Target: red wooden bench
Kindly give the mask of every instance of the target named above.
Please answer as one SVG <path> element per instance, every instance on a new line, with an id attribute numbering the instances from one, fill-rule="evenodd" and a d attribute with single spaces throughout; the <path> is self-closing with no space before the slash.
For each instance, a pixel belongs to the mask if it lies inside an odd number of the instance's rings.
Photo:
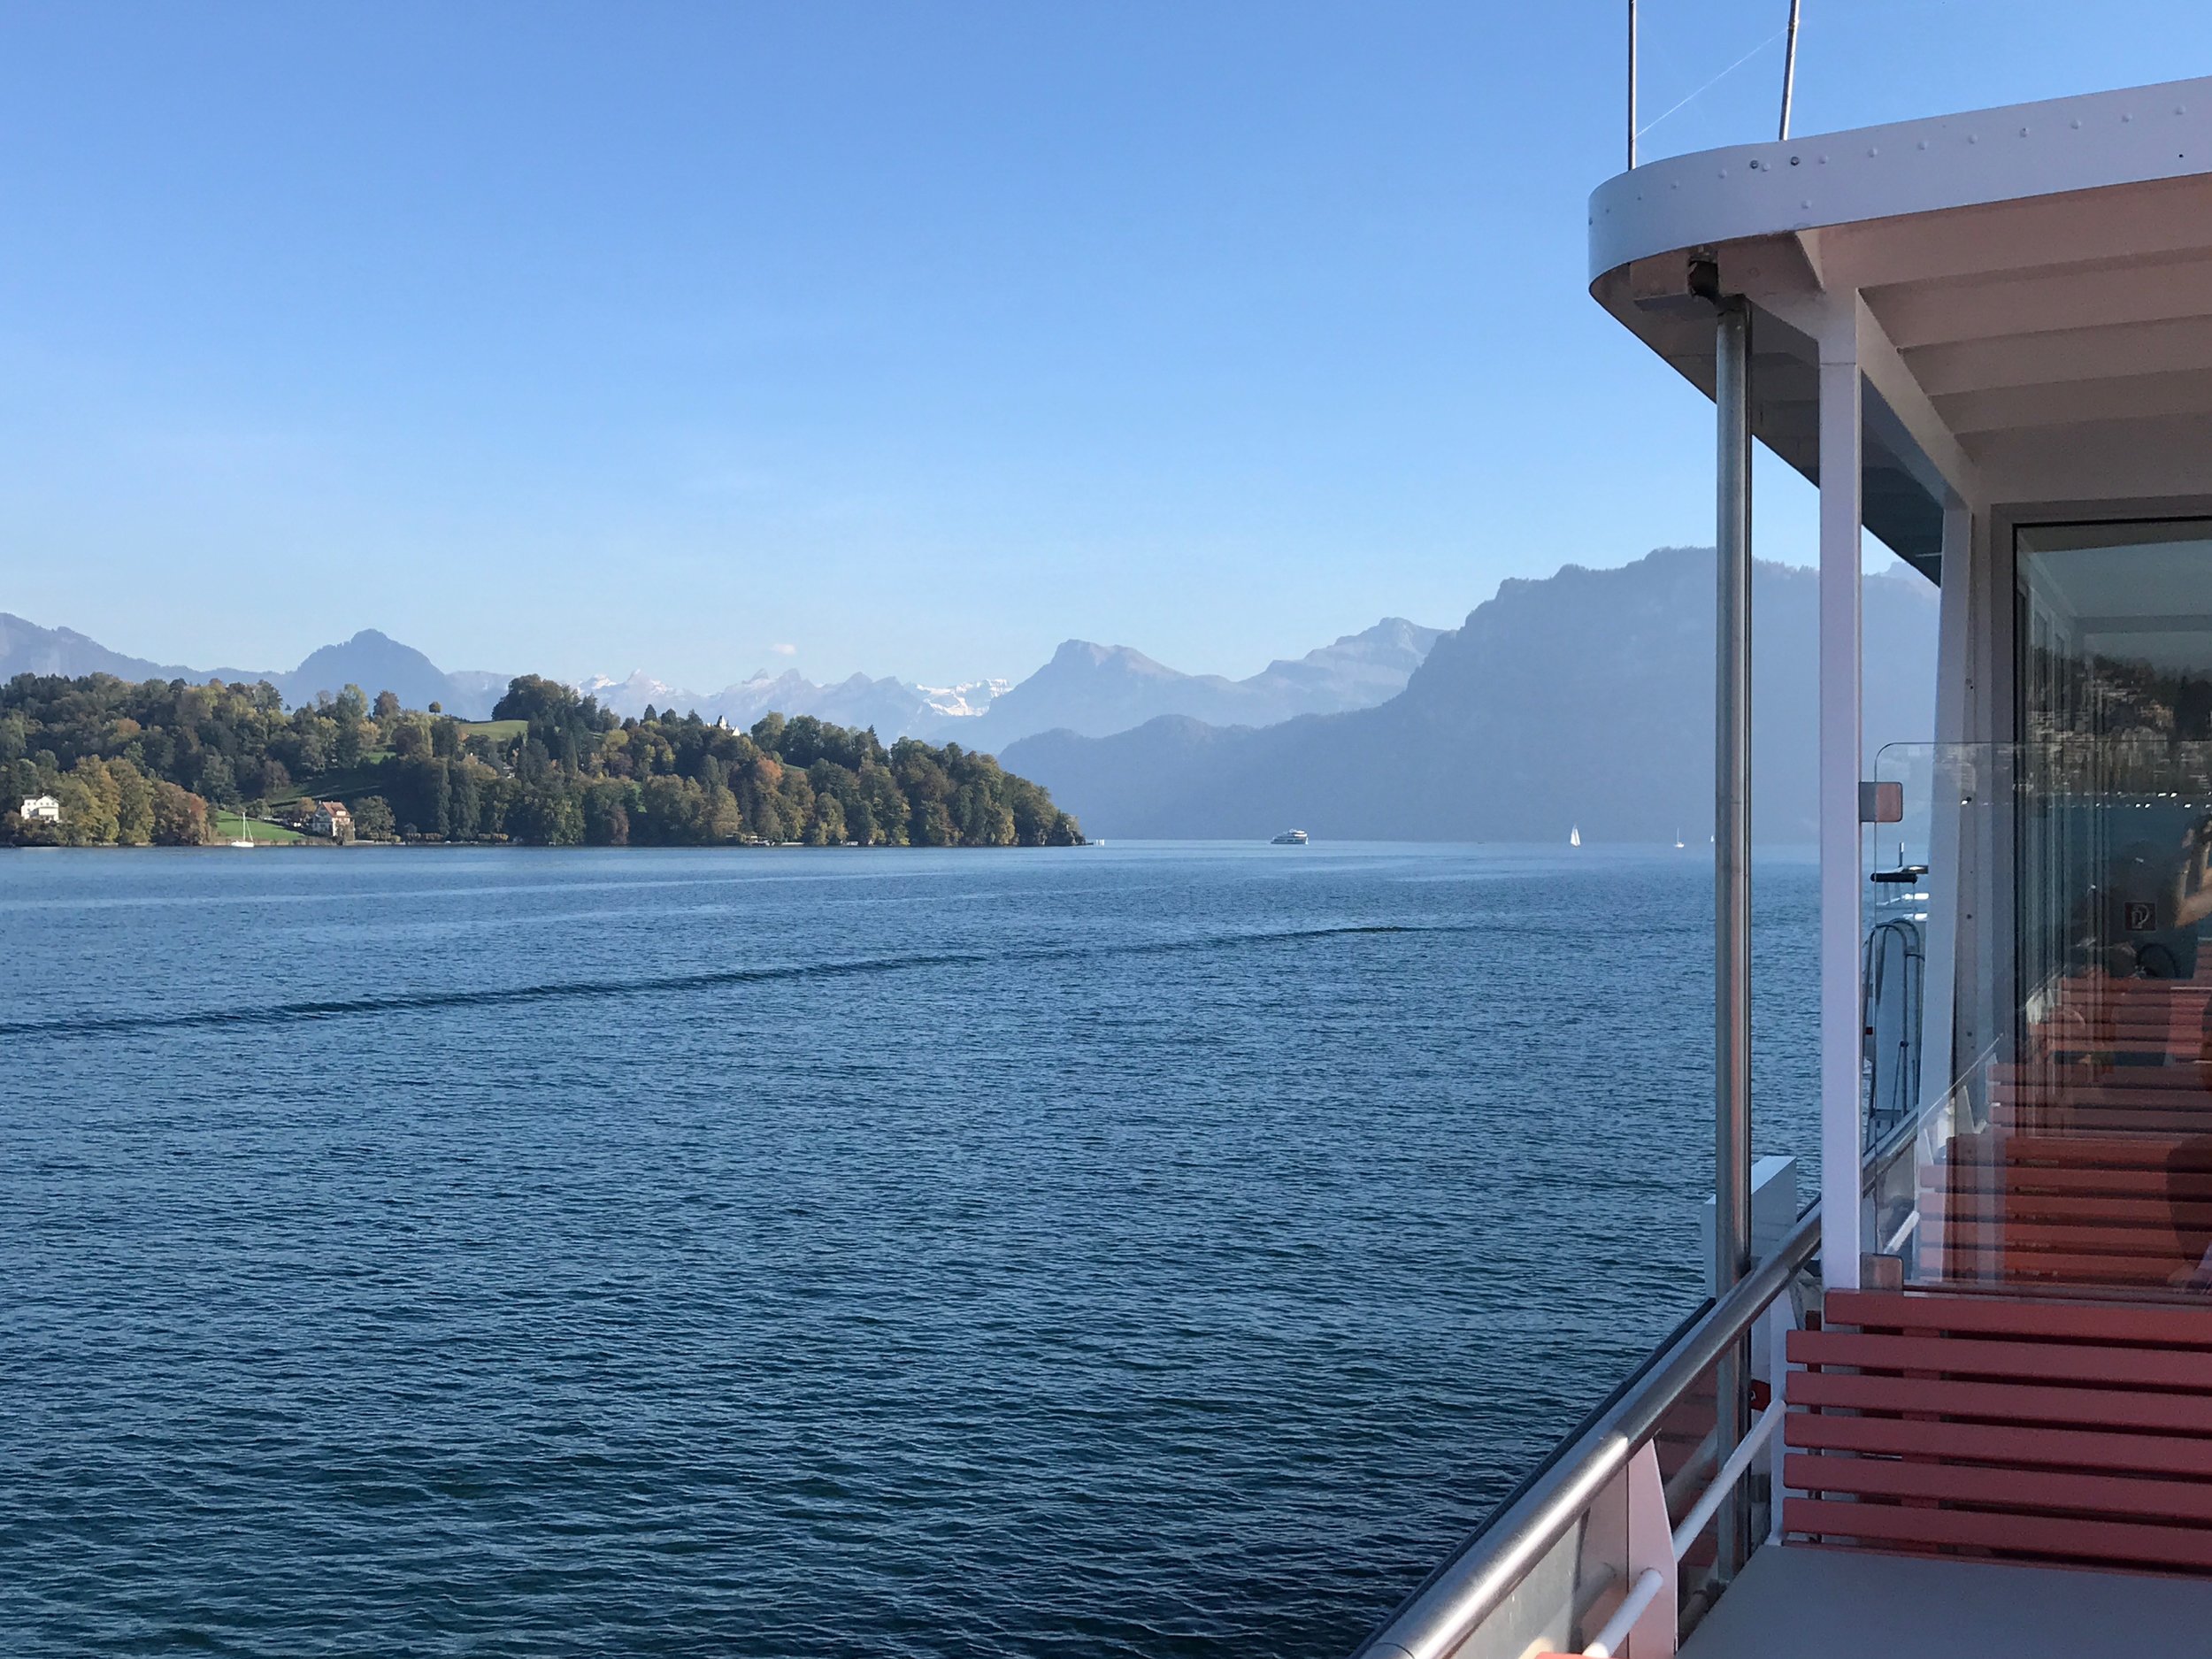
<path id="1" fill-rule="evenodd" d="M 2212 980 L 2113 979 L 2085 974 L 2062 983 L 2049 1010 L 2035 1022 L 2025 1059 L 1992 1069 L 1987 1128 L 1952 1141 L 1943 1160 L 1921 1171 L 1918 1276 L 1949 1286 L 2140 1292 L 2186 1287 L 2201 1279 L 2212 1240 L 2212 1059 L 2208 1059 Z"/>
<path id="2" fill-rule="evenodd" d="M 1791 1333 L 1786 1397 L 1784 1525 L 1788 1533 L 1825 1543 L 2039 1562 L 2212 1573 L 2212 1308 L 2091 1304 L 1995 1297 L 1836 1291 L 1827 1296 L 1824 1328 Z"/>
<path id="3" fill-rule="evenodd" d="M 2008 1133 L 1993 1131 L 1953 1141 L 1945 1159 L 1923 1170 L 1919 1187 L 1924 1221 L 1917 1241 L 1921 1278 L 1962 1286 L 1999 1285 L 2151 1289 L 2185 1287 L 2200 1276 L 2212 1240 L 2212 1137 L 2180 1134 L 2054 1133 Z"/>

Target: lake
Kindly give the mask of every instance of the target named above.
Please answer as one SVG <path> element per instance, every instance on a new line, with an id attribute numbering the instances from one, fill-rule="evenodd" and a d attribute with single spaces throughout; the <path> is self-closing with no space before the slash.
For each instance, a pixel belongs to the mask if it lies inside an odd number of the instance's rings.
<path id="1" fill-rule="evenodd" d="M 0 856 L 0 1647 L 12 1654 L 1343 1655 L 1699 1296 L 1697 1207 L 1710 1186 L 1711 872 L 1703 851 L 1134 845 L 1042 851 L 123 851 Z M 1758 1150 L 1814 1151 L 1814 868 L 1782 860 L 1759 869 Z"/>

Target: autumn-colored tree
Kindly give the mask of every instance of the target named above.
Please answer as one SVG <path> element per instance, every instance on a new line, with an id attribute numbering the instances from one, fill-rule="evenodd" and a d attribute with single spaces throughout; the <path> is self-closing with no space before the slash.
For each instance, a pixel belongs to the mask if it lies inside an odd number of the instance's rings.
<path id="1" fill-rule="evenodd" d="M 207 811 L 204 799 L 164 779 L 153 784 L 151 838 L 155 844 L 167 846 L 188 846 L 203 844 L 207 839 Z"/>

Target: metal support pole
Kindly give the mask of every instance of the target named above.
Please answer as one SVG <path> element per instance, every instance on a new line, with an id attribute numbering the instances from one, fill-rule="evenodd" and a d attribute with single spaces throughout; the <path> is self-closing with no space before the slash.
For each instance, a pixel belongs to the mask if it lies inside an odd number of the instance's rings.
<path id="1" fill-rule="evenodd" d="M 1801 0 L 1791 0 L 1787 23 L 1784 73 L 1778 139 L 1786 142 L 1790 135 L 1793 96 L 1794 75 Z"/>
<path id="2" fill-rule="evenodd" d="M 1863 1238 L 1864 1164 L 1863 983 L 1863 835 L 1857 795 L 1863 773 L 1862 594 L 1864 377 L 1860 359 L 1866 309 L 1861 294 L 1832 290 L 1818 343 L 1819 625 L 1820 1050 L 1824 1211 L 1822 1278 L 1827 1290 L 1859 1288 L 1863 1251 L 1881 1249 L 1884 1240 Z M 2001 626 L 2012 609 L 2009 590 L 1983 614 Z"/>
<path id="3" fill-rule="evenodd" d="M 1627 169 L 1632 171 L 1637 167 L 1639 50 L 1637 0 L 1627 0 L 1627 110 L 1626 160 Z"/>
<path id="4" fill-rule="evenodd" d="M 1749 311 L 1740 297 L 1721 299 L 1717 331 L 1715 394 L 1717 424 L 1717 718 L 1715 854 L 1716 900 L 1716 1153 L 1715 1294 L 1724 1295 L 1750 1270 L 1750 1102 L 1751 474 Z M 1717 1368 L 1717 1455 L 1724 1460 L 1744 1436 L 1748 1422 L 1749 1348 L 1747 1338 L 1732 1346 Z M 1724 1581 L 1733 1576 L 1748 1553 L 1748 1505 L 1739 1489 L 1719 1510 L 1717 1571 Z"/>

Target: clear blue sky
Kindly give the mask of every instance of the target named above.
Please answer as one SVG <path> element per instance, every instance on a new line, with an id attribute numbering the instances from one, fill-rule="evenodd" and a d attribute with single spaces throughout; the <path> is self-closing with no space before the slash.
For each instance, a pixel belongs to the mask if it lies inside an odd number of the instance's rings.
<path id="1" fill-rule="evenodd" d="M 627 672 L 712 688 L 763 664 L 941 679 L 1027 672 L 1067 635 L 1130 643 L 1179 666 L 1241 673 L 1390 613 L 1455 623 L 1505 576 L 1624 561 L 1656 543 L 1710 540 L 1707 406 L 1601 316 L 1584 289 L 1584 198 L 1621 160 L 1622 5 L 881 0 L 867 3 L 0 5 L 0 607 L 165 660 L 287 667 L 319 642 L 376 625 L 453 667 Z M 1806 0 L 1798 123 L 1803 132 L 2212 71 L 2212 15 L 2200 4 Z M 1755 47 L 1752 59 L 1650 134 L 1653 154 L 1765 135 L 1774 117 L 1783 0 L 1647 0 L 1646 111 L 1655 115 Z M 1809 492 L 1767 472 L 1763 552 L 1808 556 Z"/>

